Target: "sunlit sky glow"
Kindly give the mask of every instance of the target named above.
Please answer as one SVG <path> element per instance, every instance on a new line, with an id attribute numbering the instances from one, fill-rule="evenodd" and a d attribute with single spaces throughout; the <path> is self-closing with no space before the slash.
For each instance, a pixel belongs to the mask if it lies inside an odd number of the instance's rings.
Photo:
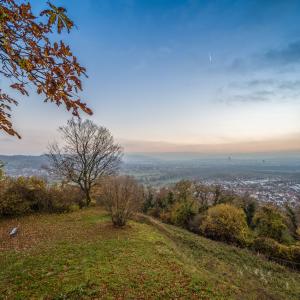
<path id="1" fill-rule="evenodd" d="M 118 141 L 122 143 L 127 151 L 214 151 L 224 144 L 224 151 L 256 151 L 251 144 L 257 144 L 257 151 L 300 149 L 300 1 L 198 1 L 154 0 L 150 1 L 130 0 L 117 1 L 75 0 L 54 2 L 65 6 L 78 27 L 69 35 L 63 35 L 82 64 L 87 68 L 89 77 L 84 82 L 83 98 L 94 111 L 93 121 L 109 128 Z M 19 153 L 39 154 L 45 152 L 48 142 L 58 137 L 56 128 L 66 122 L 70 115 L 52 104 L 44 104 L 41 98 L 32 92 L 29 98 L 18 97 L 20 104 L 12 113 L 16 128 L 23 137 L 20 141 L 0 133 L 0 153 L 12 154 Z M 35 12 L 44 8 L 44 1 L 34 0 L 33 5 Z M 1 90 L 7 88 L 8 83 L 0 79 Z"/>

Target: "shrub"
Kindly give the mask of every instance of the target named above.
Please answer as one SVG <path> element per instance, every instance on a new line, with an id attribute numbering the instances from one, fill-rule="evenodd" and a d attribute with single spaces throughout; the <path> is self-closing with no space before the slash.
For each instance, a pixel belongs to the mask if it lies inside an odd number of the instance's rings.
<path id="1" fill-rule="evenodd" d="M 289 231 L 294 238 L 297 238 L 297 226 L 298 222 L 297 221 L 297 217 L 296 210 L 291 206 L 287 203 L 285 205 L 285 213 L 287 221 L 287 226 L 289 230 Z"/>
<path id="2" fill-rule="evenodd" d="M 192 188 L 193 184 L 191 181 L 187 180 L 182 180 L 178 182 L 177 182 L 174 187 L 174 195 L 177 201 L 185 201 L 191 199 L 193 195 L 192 196 L 193 192 Z"/>
<path id="3" fill-rule="evenodd" d="M 300 239 L 300 226 L 298 226 L 296 230 L 297 239 Z"/>
<path id="4" fill-rule="evenodd" d="M 298 264 L 300 264 L 300 246 L 295 245 L 291 245 L 293 246 L 290 246 L 291 252 L 292 257 L 294 262 Z M 300 268 L 300 265 L 298 265 L 298 268 Z"/>
<path id="5" fill-rule="evenodd" d="M 161 211 L 159 215 L 160 220 L 165 223 L 171 223 L 172 221 L 171 216 L 171 212 L 169 211 Z"/>
<path id="6" fill-rule="evenodd" d="M 170 208 L 174 202 L 174 195 L 172 191 L 170 191 L 166 188 L 161 188 L 158 193 L 156 198 L 155 205 L 158 206 L 161 210 L 165 210 Z"/>
<path id="7" fill-rule="evenodd" d="M 145 193 L 145 195 L 142 207 L 142 211 L 143 213 L 147 213 L 154 207 L 155 203 L 155 192 L 151 189 L 153 188 L 147 187 Z"/>
<path id="8" fill-rule="evenodd" d="M 254 240 L 253 246 L 255 250 L 262 253 L 268 257 L 268 258 L 276 260 L 281 263 L 298 268 L 299 270 L 300 266 L 300 246 L 295 245 L 289 246 L 282 244 L 275 240 L 271 238 L 261 237 L 259 237 Z"/>
<path id="9" fill-rule="evenodd" d="M 287 233 L 287 229 L 286 220 L 283 214 L 279 210 L 279 209 L 271 205 L 264 205 L 258 210 L 254 217 L 255 230 L 260 237 L 268 237 L 273 239 L 279 242 L 287 242 L 289 239 L 289 234 Z"/>
<path id="10" fill-rule="evenodd" d="M 148 210 L 147 214 L 151 216 L 156 218 L 160 218 L 161 212 L 162 214 L 160 207 L 159 208 L 156 204 L 155 206 L 149 209 Z"/>
<path id="11" fill-rule="evenodd" d="M 44 205 L 43 211 L 46 211 L 56 213 L 60 213 L 64 212 L 73 211 L 77 209 L 77 207 L 82 207 L 81 203 L 85 197 L 84 193 L 76 186 L 72 185 L 68 185 L 55 185 L 48 188 L 47 195 L 43 202 L 43 207 Z"/>
<path id="12" fill-rule="evenodd" d="M 20 215 L 31 212 L 40 210 L 40 204 L 45 196 L 46 190 L 46 183 L 41 179 L 34 177 L 19 177 L 15 179 L 13 178 L 7 178 L 1 182 L 2 188 L 0 198 L 0 214 L 3 216 L 9 216 Z"/>
<path id="13" fill-rule="evenodd" d="M 171 211 L 171 222 L 172 224 L 186 228 L 188 228 L 188 225 L 191 219 L 197 214 L 198 210 L 198 208 L 194 200 L 184 200 L 183 201 L 179 201 L 174 204 Z"/>
<path id="14" fill-rule="evenodd" d="M 233 204 L 233 203 L 238 201 L 240 197 L 233 193 L 233 191 L 224 190 L 220 185 L 217 185 L 213 187 L 213 194 L 212 203 L 213 205 L 224 204 Z"/>
<path id="15" fill-rule="evenodd" d="M 263 237 L 259 237 L 254 240 L 253 246 L 255 250 L 262 253 L 271 258 L 278 258 L 288 260 L 292 260 L 292 257 L 290 249 L 288 246 L 281 244 L 277 241 L 271 238 Z"/>
<path id="16" fill-rule="evenodd" d="M 256 201 L 252 200 L 246 200 L 243 206 L 243 209 L 246 215 L 246 220 L 249 227 L 252 228 L 254 227 L 253 220 L 257 207 L 257 205 Z"/>
<path id="17" fill-rule="evenodd" d="M 134 213 L 140 209 L 142 205 L 143 195 L 143 188 L 138 184 L 136 180 L 131 177 L 127 176 L 120 176 L 118 177 L 110 177 L 106 179 L 103 185 L 102 190 L 102 201 L 111 215 L 112 221 L 114 225 L 120 227 L 125 225 L 127 221 Z"/>
<path id="18" fill-rule="evenodd" d="M 36 177 L 28 177 L 8 178 L 8 177 L 1 181 L 0 182 L 0 216 L 15 216 L 35 212 L 62 212 L 69 211 L 72 205 L 78 205 L 84 197 L 78 187 L 70 185 L 60 185 L 48 186 L 44 180 Z"/>
<path id="19" fill-rule="evenodd" d="M 215 206 L 208 209 L 206 218 L 204 219 L 203 223 L 200 228 L 202 233 L 206 236 L 213 239 L 220 240 L 225 242 L 232 243 L 242 246 L 247 246 L 250 242 L 250 232 L 246 222 L 246 217 L 244 211 L 241 209 L 228 204 L 220 204 Z"/>
<path id="20" fill-rule="evenodd" d="M 201 233 L 201 232 L 200 228 L 203 222 L 206 217 L 207 216 L 203 213 L 201 214 L 197 214 L 191 218 L 188 224 L 188 230 L 194 233 L 198 233 L 197 234 Z"/>

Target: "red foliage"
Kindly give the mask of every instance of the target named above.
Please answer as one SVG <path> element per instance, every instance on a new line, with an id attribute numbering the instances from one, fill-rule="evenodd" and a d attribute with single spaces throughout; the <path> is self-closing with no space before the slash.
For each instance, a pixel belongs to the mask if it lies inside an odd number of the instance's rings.
<path id="1" fill-rule="evenodd" d="M 71 110 L 73 115 L 79 116 L 79 109 L 91 115 L 92 111 L 81 100 L 77 94 L 83 87 L 79 76 L 86 75 L 86 70 L 77 62 L 77 58 L 73 55 L 68 45 L 65 45 L 63 41 L 55 42 L 50 41 L 50 36 L 54 30 L 60 34 L 64 28 L 69 32 L 75 24 L 67 17 L 65 8 L 57 7 L 48 2 L 49 8 L 41 12 L 39 16 L 35 16 L 32 12 L 30 3 L 22 4 L 17 4 L 15 0 L 1 0 L 0 7 L 0 74 L 14 81 L 10 87 L 17 90 L 22 94 L 28 96 L 27 85 L 32 84 L 36 89 L 37 93 L 45 95 L 45 102 L 53 102 L 58 105 L 65 104 L 67 110 Z M 13 99 L 8 95 L 0 90 L 0 129 L 11 135 L 20 136 L 13 128 L 10 118 L 11 105 L 17 105 L 17 101 Z"/>

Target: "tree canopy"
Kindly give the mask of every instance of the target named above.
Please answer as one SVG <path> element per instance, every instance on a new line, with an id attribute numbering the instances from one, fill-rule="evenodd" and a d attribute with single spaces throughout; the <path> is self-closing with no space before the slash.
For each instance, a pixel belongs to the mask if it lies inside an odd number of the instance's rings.
<path id="1" fill-rule="evenodd" d="M 11 81 L 10 87 L 18 91 L 23 95 L 29 96 L 28 89 L 29 85 L 33 86 L 38 94 L 43 94 L 45 102 L 52 102 L 58 105 L 64 104 L 68 110 L 72 111 L 72 115 L 79 116 L 79 109 L 91 115 L 92 112 L 81 99 L 78 95 L 78 91 L 82 90 L 82 83 L 80 79 L 82 75 L 86 76 L 86 70 L 78 62 L 76 56 L 73 55 L 69 46 L 62 41 L 53 41 L 53 37 L 56 32 L 59 34 L 65 29 L 68 33 L 75 25 L 69 18 L 66 13 L 66 8 L 58 7 L 47 1 L 48 8 L 35 15 L 29 2 L 20 4 L 14 0 L 1 0 L 0 5 L 0 74 Z M 20 137 L 19 133 L 14 129 L 11 119 L 11 107 L 19 103 L 1 88 L 0 90 L 0 130 L 3 130 L 10 135 Z"/>

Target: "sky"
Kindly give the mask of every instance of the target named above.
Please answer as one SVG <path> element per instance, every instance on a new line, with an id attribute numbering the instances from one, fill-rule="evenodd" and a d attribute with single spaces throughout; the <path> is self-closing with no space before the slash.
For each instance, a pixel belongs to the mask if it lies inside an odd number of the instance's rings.
<path id="1" fill-rule="evenodd" d="M 86 0 L 60 1 L 52 1 L 68 9 L 68 14 L 77 26 L 69 35 L 65 34 L 61 36 L 70 46 L 82 65 L 87 68 L 88 78 L 83 80 L 82 98 L 95 112 L 91 118 L 95 123 L 107 127 L 128 152 L 162 152 L 167 151 L 215 152 L 243 152 L 300 150 L 300 1 L 269 0 L 259 1 L 141 0 Z M 16 95 L 20 105 L 12 111 L 15 127 L 22 136 L 22 141 L 0 133 L 0 154 L 40 154 L 46 151 L 48 143 L 59 138 L 57 128 L 66 123 L 70 115 L 62 108 L 43 103 L 43 98 L 32 91 L 29 98 Z M 33 0 L 33 9 L 37 12 L 45 7 L 45 1 Z M 8 83 L 0 79 L 0 88 L 9 90 Z"/>

